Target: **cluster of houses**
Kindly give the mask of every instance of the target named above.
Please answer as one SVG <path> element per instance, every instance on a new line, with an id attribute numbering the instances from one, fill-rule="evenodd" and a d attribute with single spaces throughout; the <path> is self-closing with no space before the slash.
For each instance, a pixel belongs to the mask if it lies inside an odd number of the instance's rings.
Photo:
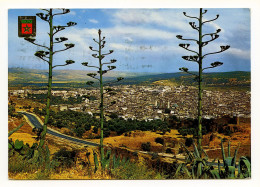
<path id="1" fill-rule="evenodd" d="M 107 115 L 114 113 L 123 118 L 127 119 L 150 120 L 167 118 L 170 115 L 175 115 L 181 118 L 196 118 L 197 114 L 197 102 L 198 92 L 196 87 L 190 86 L 178 86 L 174 87 L 166 86 L 148 86 L 126 85 L 121 85 L 117 86 L 113 86 L 112 88 L 116 94 L 112 96 L 109 92 L 104 95 L 105 99 L 104 100 L 105 111 Z M 203 118 L 217 118 L 225 115 L 234 116 L 240 116 L 246 118 L 250 118 L 251 114 L 251 106 L 250 99 L 252 94 L 248 91 L 213 91 L 203 90 Z M 65 100 L 71 97 L 94 96 L 98 99 L 90 100 L 89 97 L 84 97 L 83 102 L 79 104 L 66 105 L 62 104 L 58 106 L 61 111 L 68 110 L 82 111 L 90 114 L 99 113 L 99 100 L 100 94 L 98 89 L 74 89 L 72 90 L 58 90 L 52 91 L 52 96 L 60 96 Z M 46 94 L 47 90 L 9 90 L 9 96 L 16 96 L 22 98 L 26 98 L 30 94 Z"/>

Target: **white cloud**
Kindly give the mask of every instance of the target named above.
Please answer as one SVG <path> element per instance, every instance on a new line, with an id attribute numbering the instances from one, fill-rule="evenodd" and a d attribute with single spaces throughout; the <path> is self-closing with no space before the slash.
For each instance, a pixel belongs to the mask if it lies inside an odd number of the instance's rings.
<path id="1" fill-rule="evenodd" d="M 207 25 L 205 26 L 212 27 L 216 30 L 219 29 L 221 29 L 222 34 L 223 33 L 226 31 L 222 28 L 224 27 L 222 27 L 218 24 L 215 22 L 214 21 L 205 23 Z M 210 21 L 208 19 L 204 19 L 201 21 L 205 22 L 206 21 Z"/>
<path id="2" fill-rule="evenodd" d="M 131 51 L 143 53 L 146 52 L 151 53 L 151 52 L 155 53 L 162 54 L 162 52 L 168 52 L 176 54 L 184 54 L 185 52 L 186 51 L 182 49 L 178 46 L 160 45 L 153 46 L 151 45 L 131 45 L 123 43 L 111 43 L 110 42 L 109 47 L 120 51 L 130 52 Z"/>
<path id="3" fill-rule="evenodd" d="M 182 13 L 178 12 L 170 11 L 165 10 L 165 11 L 156 10 L 140 9 L 136 9 L 132 10 L 130 9 L 128 10 L 120 10 L 113 14 L 113 22 L 118 25 L 123 24 L 132 24 L 136 25 L 141 24 L 154 24 L 169 27 L 174 29 L 178 29 L 185 30 L 186 28 L 186 23 L 182 21 L 184 20 Z"/>
<path id="4" fill-rule="evenodd" d="M 135 51 L 139 50 L 139 47 L 135 45 L 136 46 L 122 44 L 120 43 L 112 43 L 108 45 L 110 46 L 108 47 L 110 47 L 117 50 L 128 51 Z"/>
<path id="5" fill-rule="evenodd" d="M 250 60 L 250 51 L 246 50 L 242 50 L 237 48 L 229 48 L 231 49 L 227 50 L 227 53 L 231 54 L 239 58 L 246 59 L 246 60 Z"/>
<path id="6" fill-rule="evenodd" d="M 133 40 L 131 37 L 124 37 L 126 43 L 130 43 L 134 41 Z"/>
<path id="7" fill-rule="evenodd" d="M 134 27 L 130 26 L 126 27 L 118 26 L 117 27 L 105 29 L 103 29 L 104 33 L 107 33 L 109 36 L 114 37 L 124 36 L 125 37 L 135 38 L 150 39 L 150 40 L 155 39 L 161 39 L 165 40 L 174 38 L 176 34 L 175 34 L 172 32 L 168 32 L 163 30 L 157 29 L 144 28 L 140 27 Z"/>
<path id="8" fill-rule="evenodd" d="M 176 34 L 172 32 L 168 32 L 163 30 L 137 27 L 114 27 L 112 28 L 108 28 L 102 29 L 102 35 L 103 35 L 112 39 L 113 40 L 117 40 L 121 39 L 121 41 L 126 41 L 131 42 L 135 39 L 148 40 L 155 40 L 153 39 L 160 40 L 167 40 L 175 38 Z M 80 42 L 84 40 L 88 40 L 93 38 L 97 38 L 98 34 L 97 35 L 98 30 L 96 29 L 89 29 L 87 28 L 83 29 L 79 29 L 73 28 L 73 30 L 67 31 L 66 36 L 73 40 Z"/>
<path id="9" fill-rule="evenodd" d="M 88 21 L 95 24 L 99 23 L 97 20 L 93 19 L 89 19 Z"/>

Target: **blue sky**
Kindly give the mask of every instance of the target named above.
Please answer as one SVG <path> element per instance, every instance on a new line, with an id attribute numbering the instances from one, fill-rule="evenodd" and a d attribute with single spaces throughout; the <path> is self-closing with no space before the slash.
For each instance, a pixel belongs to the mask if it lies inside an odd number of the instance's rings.
<path id="1" fill-rule="evenodd" d="M 60 32 L 57 36 L 65 36 L 70 40 L 66 43 L 75 43 L 75 47 L 64 52 L 58 53 L 54 58 L 54 65 L 63 64 L 66 59 L 73 59 L 76 63 L 59 69 L 87 69 L 80 64 L 84 61 L 94 65 L 98 62 L 91 56 L 92 52 L 90 51 L 89 46 L 97 47 L 92 39 L 98 37 L 97 30 L 101 29 L 103 34 L 106 38 L 106 45 L 104 52 L 113 49 L 115 52 L 104 59 L 109 61 L 112 57 L 118 60 L 116 64 L 118 71 L 141 72 L 154 72 L 159 73 L 178 72 L 180 67 L 187 67 L 193 71 L 197 71 L 198 67 L 196 63 L 183 60 L 180 56 L 193 54 L 179 47 L 179 43 L 187 43 L 176 38 L 176 35 L 183 35 L 183 38 L 191 38 L 198 39 L 198 32 L 192 29 L 188 23 L 195 20 L 184 17 L 183 12 L 187 12 L 188 15 L 195 16 L 199 15 L 199 9 L 72 9 L 69 14 L 54 17 L 54 25 L 64 25 L 70 21 L 77 22 L 77 25 Z M 206 24 L 202 33 L 215 32 L 219 27 L 222 31 L 219 38 L 203 48 L 204 53 L 219 51 L 219 45 L 231 45 L 230 49 L 222 53 L 208 56 L 204 60 L 203 67 L 207 67 L 211 63 L 217 61 L 224 62 L 223 66 L 208 70 L 208 72 L 217 71 L 225 72 L 228 71 L 250 71 L 250 9 L 208 9 L 208 11 L 204 16 L 205 21 L 214 18 L 218 13 L 220 16 L 216 21 Z M 8 55 L 9 67 L 17 67 L 39 69 L 48 69 L 47 64 L 34 56 L 35 51 L 42 49 L 31 44 L 18 37 L 17 22 L 19 16 L 32 16 L 39 12 L 44 11 L 33 9 L 10 9 L 8 13 Z M 48 24 L 37 17 L 37 32 L 36 41 L 40 44 L 48 45 Z M 196 50 L 197 45 L 192 41 L 190 48 Z M 62 44 L 55 45 L 56 50 L 64 48 Z"/>

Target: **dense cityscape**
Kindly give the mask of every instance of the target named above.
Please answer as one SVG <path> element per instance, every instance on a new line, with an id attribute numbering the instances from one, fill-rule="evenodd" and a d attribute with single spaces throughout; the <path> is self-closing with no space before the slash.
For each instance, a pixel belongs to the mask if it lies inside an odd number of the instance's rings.
<path id="1" fill-rule="evenodd" d="M 196 118 L 197 112 L 197 91 L 196 87 L 190 86 L 179 86 L 175 87 L 165 86 L 151 86 L 122 85 L 118 86 L 113 86 L 112 88 L 116 94 L 114 95 L 105 92 L 105 99 L 106 113 L 107 115 L 115 113 L 120 117 L 127 119 L 150 120 L 167 118 L 170 115 L 175 115 L 180 118 Z M 250 118 L 251 111 L 250 108 L 250 91 L 233 91 L 229 90 L 225 91 L 215 91 L 203 90 L 203 118 L 215 118 L 227 115 L 231 117 L 238 116 L 246 118 Z M 83 111 L 91 114 L 98 113 L 99 107 L 99 101 L 96 99 L 99 98 L 99 89 L 76 89 L 72 90 L 61 90 L 53 91 L 51 95 L 60 97 L 64 100 L 66 100 L 70 97 L 75 98 L 85 96 L 89 97 L 83 97 L 83 102 L 78 104 L 62 104 L 56 105 L 61 111 L 66 110 Z M 38 94 L 46 94 L 47 90 L 9 90 L 9 96 L 17 96 L 25 99 L 30 93 L 31 95 Z M 90 99 L 89 96 L 94 96 L 95 99 Z"/>

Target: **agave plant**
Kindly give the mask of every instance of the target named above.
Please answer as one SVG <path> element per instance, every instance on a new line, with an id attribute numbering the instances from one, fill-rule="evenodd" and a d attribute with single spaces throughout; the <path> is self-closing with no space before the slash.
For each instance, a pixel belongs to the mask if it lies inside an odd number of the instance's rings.
<path id="1" fill-rule="evenodd" d="M 96 172 L 98 170 L 99 166 L 102 166 L 102 169 L 105 170 L 105 169 L 110 170 L 115 169 L 121 165 L 123 165 L 128 164 L 128 163 L 130 160 L 123 157 L 121 160 L 120 156 L 116 156 L 114 153 L 112 156 L 111 151 L 112 150 L 107 150 L 106 154 L 103 161 L 103 165 L 102 163 L 101 165 L 102 161 L 98 159 L 98 157 L 97 152 L 93 151 L 94 161 L 94 172 Z"/>
<path id="2" fill-rule="evenodd" d="M 234 153 L 234 155 L 232 158 L 230 151 L 231 146 L 230 144 L 230 140 L 228 143 L 228 153 L 227 157 L 226 157 L 223 144 L 223 140 L 221 140 L 221 147 L 222 153 L 223 165 L 224 169 L 221 169 L 220 163 L 218 160 L 218 168 L 219 174 L 221 178 L 227 178 L 231 179 L 238 178 L 246 178 L 251 177 L 251 165 L 249 161 L 246 157 L 242 156 L 239 160 L 239 164 L 237 168 L 236 165 L 236 161 L 237 153 L 239 148 L 239 144 L 238 146 Z M 238 174 L 236 177 L 236 169 L 238 169 Z"/>
<path id="3" fill-rule="evenodd" d="M 251 166 L 250 162 L 247 158 L 243 156 L 239 159 L 238 166 L 236 164 L 236 159 L 239 147 L 239 145 L 235 150 L 234 155 L 232 158 L 230 148 L 231 148 L 230 141 L 228 143 L 228 147 L 227 158 L 224 150 L 223 140 L 221 140 L 221 146 L 223 165 L 218 159 L 217 167 L 218 168 L 214 167 L 216 158 L 213 162 L 208 162 L 208 156 L 204 150 L 201 151 L 206 155 L 202 158 L 200 155 L 196 145 L 193 142 L 194 150 L 192 153 L 182 144 L 186 152 L 187 156 L 185 163 L 181 163 L 178 167 L 176 171 L 175 178 L 176 178 L 181 174 L 186 174 L 189 178 L 196 179 L 205 179 L 209 178 L 216 179 L 224 179 L 247 178 L 251 177 Z M 238 170 L 237 175 L 235 174 Z"/>
<path id="4" fill-rule="evenodd" d="M 182 173 L 187 175 L 189 178 L 196 179 L 204 178 L 205 179 L 209 178 L 213 178 L 213 176 L 211 172 L 213 170 L 214 160 L 211 164 L 208 160 L 208 156 L 206 152 L 202 149 L 201 149 L 204 154 L 204 157 L 201 156 L 203 155 L 200 155 L 197 147 L 193 141 L 194 150 L 195 151 L 191 152 L 182 144 L 182 145 L 184 148 L 187 155 L 186 161 L 185 163 L 181 163 L 178 167 L 175 174 L 175 178 L 176 178 L 180 175 L 181 171 Z M 191 171 L 187 168 L 190 166 L 191 166 Z"/>

